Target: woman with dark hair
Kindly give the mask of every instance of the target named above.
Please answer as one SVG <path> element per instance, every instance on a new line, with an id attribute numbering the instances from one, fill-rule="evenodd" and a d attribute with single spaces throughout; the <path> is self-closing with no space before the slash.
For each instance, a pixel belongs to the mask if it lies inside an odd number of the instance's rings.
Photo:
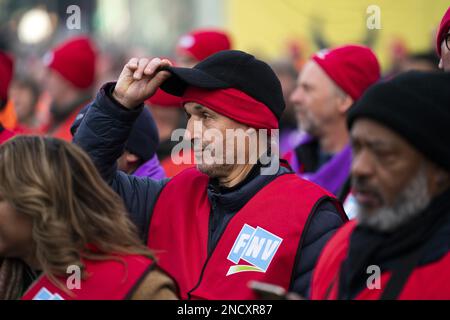
<path id="1" fill-rule="evenodd" d="M 0 146 L 0 257 L 4 257 L 1 270 L 10 276 L 0 274 L 0 295 L 9 299 L 19 298 L 26 289 L 23 299 L 176 299 L 175 288 L 172 280 L 155 266 L 153 255 L 139 240 L 134 226 L 129 220 L 121 200 L 102 179 L 89 158 L 79 147 L 58 139 L 26 136 L 20 136 L 12 139 Z M 27 289 L 26 284 L 41 274 Z"/>

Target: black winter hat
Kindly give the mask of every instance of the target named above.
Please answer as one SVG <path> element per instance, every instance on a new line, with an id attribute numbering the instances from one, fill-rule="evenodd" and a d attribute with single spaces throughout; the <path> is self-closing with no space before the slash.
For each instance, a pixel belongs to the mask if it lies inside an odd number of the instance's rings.
<path id="1" fill-rule="evenodd" d="M 192 68 L 168 67 L 167 70 L 173 75 L 162 84 L 161 88 L 168 93 L 177 96 L 182 96 L 185 90 L 188 86 L 192 86 L 205 89 L 221 89 L 232 88 L 237 89 L 266 105 L 279 120 L 285 108 L 281 85 L 279 80 L 269 65 L 244 52 L 235 50 L 224 50 L 210 56 Z"/>
<path id="2" fill-rule="evenodd" d="M 159 144 L 159 136 L 157 128 L 149 110 L 144 107 L 144 108 L 134 123 L 127 142 L 126 141 L 125 149 L 134 154 L 140 157 L 143 162 L 150 160 L 155 154 Z M 75 134 L 85 115 L 88 111 L 91 105 L 88 105 L 81 110 L 72 124 L 70 129 L 72 136 Z"/>
<path id="3" fill-rule="evenodd" d="M 408 141 L 430 160 L 444 168 L 450 171 L 450 73 L 412 71 L 400 75 L 388 81 L 378 83 L 369 88 L 360 99 L 353 105 L 348 114 L 348 125 L 350 129 L 358 118 L 368 118 L 374 120 L 396 132 Z"/>

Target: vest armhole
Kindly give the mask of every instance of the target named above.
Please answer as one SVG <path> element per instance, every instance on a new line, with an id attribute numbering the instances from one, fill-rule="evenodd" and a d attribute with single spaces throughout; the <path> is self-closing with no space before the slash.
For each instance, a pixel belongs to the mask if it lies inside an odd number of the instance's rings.
<path id="1" fill-rule="evenodd" d="M 295 276 L 297 272 L 297 268 L 299 263 L 301 252 L 306 235 L 312 220 L 316 213 L 318 207 L 325 201 L 330 201 L 334 204 L 336 204 L 337 200 L 327 195 L 325 195 L 318 199 L 312 208 L 309 214 L 297 247 L 297 252 L 296 254 L 292 271 L 291 276 L 289 287 L 289 291 L 292 291 L 293 285 L 295 281 Z M 340 211 L 338 207 L 338 211 Z"/>
<path id="2" fill-rule="evenodd" d="M 153 260 L 152 262 L 142 274 L 136 282 L 129 291 L 125 297 L 124 300 L 131 300 L 131 298 L 142 283 L 149 273 L 155 269 L 156 265 L 156 264 Z"/>

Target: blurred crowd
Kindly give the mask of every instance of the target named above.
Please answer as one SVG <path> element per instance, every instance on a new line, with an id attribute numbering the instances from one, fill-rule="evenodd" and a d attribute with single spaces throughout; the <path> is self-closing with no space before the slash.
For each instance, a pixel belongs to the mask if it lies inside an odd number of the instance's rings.
<path id="1" fill-rule="evenodd" d="M 102 49 L 101 40 L 85 34 L 64 39 L 39 60 L 24 63 L 28 68 L 17 68 L 17 61 L 5 42 L 0 49 L 0 239 L 0 299 L 257 299 L 261 298 L 344 299 L 450 299 L 450 149 L 447 141 L 450 109 L 450 8 L 443 16 L 436 35 L 436 47 L 424 52 L 409 52 L 400 41 L 392 46 L 390 69 L 383 72 L 373 49 L 356 43 L 319 50 L 309 58 L 295 51 L 268 62 L 234 48 L 232 36 L 220 29 L 197 29 L 181 35 L 171 57 L 153 57 L 133 49 Z M 260 175 L 262 164 L 194 165 L 198 153 L 193 121 L 200 121 L 205 129 L 278 129 L 279 168 L 270 176 Z M 81 288 L 65 288 L 68 265 L 82 266 Z M 368 286 L 368 266 L 379 266 L 380 277 Z M 172 138 L 174 131 L 185 128 L 194 136 L 183 141 Z M 122 275 L 123 265 L 115 260 L 126 262 L 127 276 Z M 186 147 L 175 152 L 181 141 Z"/>

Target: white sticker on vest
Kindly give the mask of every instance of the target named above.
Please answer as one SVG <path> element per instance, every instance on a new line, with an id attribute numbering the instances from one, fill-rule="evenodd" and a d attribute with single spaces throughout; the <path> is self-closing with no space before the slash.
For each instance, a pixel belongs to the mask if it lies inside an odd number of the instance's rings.
<path id="1" fill-rule="evenodd" d="M 46 288 L 44 287 L 39 290 L 39 291 L 33 298 L 33 300 L 65 300 L 58 294 L 53 294 Z"/>
<path id="2" fill-rule="evenodd" d="M 236 264 L 236 265 L 230 267 L 227 273 L 227 276 L 237 273 L 250 271 L 259 272 L 266 272 L 283 239 L 260 227 L 255 228 L 248 225 L 249 224 L 244 224 L 227 258 L 230 261 Z M 240 260 L 247 261 L 250 265 L 245 264 L 239 265 Z"/>

